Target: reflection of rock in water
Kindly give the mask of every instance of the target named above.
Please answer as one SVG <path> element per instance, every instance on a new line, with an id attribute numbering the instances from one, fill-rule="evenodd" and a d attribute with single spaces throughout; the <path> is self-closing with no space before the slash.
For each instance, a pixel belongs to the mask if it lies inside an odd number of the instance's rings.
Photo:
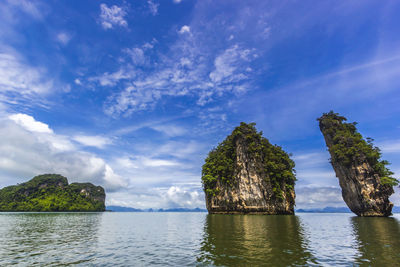
<path id="1" fill-rule="evenodd" d="M 197 261 L 204 263 L 210 263 L 218 265 L 261 265 L 276 266 L 303 265 L 309 263 L 315 263 L 311 254 L 308 250 L 306 241 L 303 235 L 303 231 L 300 223 L 300 219 L 296 216 L 272 216 L 242 215 L 228 216 L 213 214 L 209 214 L 205 224 L 204 238 L 202 243 L 201 254 Z"/>
<path id="2" fill-rule="evenodd" d="M 71 264 L 88 262 L 96 249 L 98 236 L 98 230 L 101 223 L 102 213 L 15 213 L 2 216 L 12 216 L 13 218 L 9 220 L 12 224 L 8 225 L 3 239 L 7 240 L 7 244 L 0 244 L 0 265 L 3 266 L 2 261 L 8 258 L 19 258 L 18 264 L 29 266 L 34 265 Z M 71 262 L 71 255 L 76 255 L 72 258 L 74 262 Z"/>
<path id="3" fill-rule="evenodd" d="M 368 218 L 354 217 L 351 218 L 354 231 L 359 244 L 358 251 L 359 249 L 359 255 L 356 261 L 357 264 L 369 266 L 400 266 L 400 222 L 394 218 Z"/>

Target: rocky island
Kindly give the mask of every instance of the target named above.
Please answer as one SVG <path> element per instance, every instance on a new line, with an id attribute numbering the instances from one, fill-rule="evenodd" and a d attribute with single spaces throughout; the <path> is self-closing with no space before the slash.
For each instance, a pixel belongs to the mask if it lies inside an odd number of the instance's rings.
<path id="1" fill-rule="evenodd" d="M 394 193 L 393 186 L 398 185 L 398 180 L 392 177 L 393 173 L 386 167 L 389 163 L 385 160 L 381 160 L 381 154 L 379 149 L 373 145 L 373 139 L 369 138 L 366 141 L 356 129 L 356 123 L 346 123 L 346 118 L 332 111 L 325 113 L 318 119 L 320 129 L 324 137 L 331 156 L 331 163 L 339 180 L 342 191 L 343 198 L 350 210 L 359 216 L 390 216 L 393 205 L 389 200 L 389 196 Z"/>
<path id="2" fill-rule="evenodd" d="M 262 132 L 257 132 L 254 123 L 247 124 L 242 122 L 225 140 L 209 153 L 202 168 L 202 182 L 206 198 L 206 207 L 210 213 L 239 213 L 262 214 L 294 214 L 295 195 L 294 188 L 296 179 L 294 172 L 294 163 L 286 152 L 280 147 L 276 145 L 272 145 L 266 138 L 262 137 Z"/>
<path id="3" fill-rule="evenodd" d="M 62 211 L 105 211 L 105 190 L 100 186 L 96 186 L 90 183 L 74 183 L 68 184 L 67 178 L 56 174 L 43 174 L 35 177 L 29 181 L 21 184 L 6 187 L 0 190 L 0 211 L 35 211 L 39 212 Z"/>

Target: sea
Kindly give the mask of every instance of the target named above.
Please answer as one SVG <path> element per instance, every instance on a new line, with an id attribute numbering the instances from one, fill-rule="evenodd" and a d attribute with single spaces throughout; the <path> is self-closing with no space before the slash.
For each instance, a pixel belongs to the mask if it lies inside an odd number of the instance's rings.
<path id="1" fill-rule="evenodd" d="M 204 212 L 162 212 L 131 212 L 105 212 L 103 213 L 0 213 L 0 266 L 184 266 L 400 266 L 400 213 L 388 218 L 376 218 L 358 217 L 348 213 L 300 213 L 294 216 L 286 215 L 210 215 Z"/>

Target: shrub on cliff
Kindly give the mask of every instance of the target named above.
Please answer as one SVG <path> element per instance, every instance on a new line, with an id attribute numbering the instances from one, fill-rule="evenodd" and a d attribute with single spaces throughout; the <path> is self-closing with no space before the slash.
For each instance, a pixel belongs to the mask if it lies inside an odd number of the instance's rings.
<path id="1" fill-rule="evenodd" d="M 329 149 L 329 150 L 334 161 L 344 164 L 345 166 L 349 166 L 354 162 L 359 163 L 358 161 L 365 159 L 374 170 L 381 178 L 381 183 L 391 186 L 399 185 L 399 181 L 393 177 L 394 173 L 387 168 L 389 162 L 381 159 L 381 153 L 379 148 L 373 145 L 373 138 L 368 138 L 364 139 L 362 135 L 356 129 L 357 122 L 350 123 L 346 123 L 347 119 L 337 113 L 330 111 L 329 113 L 325 113 L 318 119 L 319 123 L 324 125 L 325 132 L 333 137 L 333 144 Z"/>

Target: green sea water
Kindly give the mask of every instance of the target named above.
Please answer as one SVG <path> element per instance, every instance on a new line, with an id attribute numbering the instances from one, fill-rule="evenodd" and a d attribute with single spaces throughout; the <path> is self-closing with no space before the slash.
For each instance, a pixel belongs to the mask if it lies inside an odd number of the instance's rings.
<path id="1" fill-rule="evenodd" d="M 400 266 L 400 214 L 389 218 L 361 218 L 348 214 L 313 214 L 301 213 L 295 216 L 227 215 L 210 215 L 204 213 L 107 213 L 0 213 L 0 266 L 56 266 L 65 265 L 94 266 L 246 266 Z"/>

